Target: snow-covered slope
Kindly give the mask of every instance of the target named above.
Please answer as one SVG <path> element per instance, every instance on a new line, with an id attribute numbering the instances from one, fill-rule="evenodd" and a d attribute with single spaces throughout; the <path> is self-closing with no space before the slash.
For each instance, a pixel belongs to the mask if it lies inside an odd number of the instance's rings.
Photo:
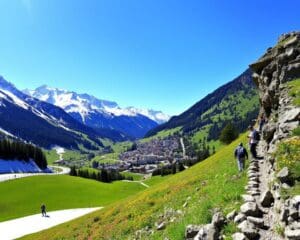
<path id="1" fill-rule="evenodd" d="M 81 94 L 56 88 L 52 88 L 44 85 L 33 90 L 24 90 L 23 92 L 41 100 L 55 105 L 60 107 L 70 114 L 74 118 L 91 127 L 98 128 L 105 128 L 114 129 L 136 138 L 142 137 L 147 132 L 158 125 L 167 121 L 170 117 L 160 111 L 151 110 L 134 108 L 135 107 L 122 108 L 115 102 L 97 99 L 96 97 L 86 94 Z"/>

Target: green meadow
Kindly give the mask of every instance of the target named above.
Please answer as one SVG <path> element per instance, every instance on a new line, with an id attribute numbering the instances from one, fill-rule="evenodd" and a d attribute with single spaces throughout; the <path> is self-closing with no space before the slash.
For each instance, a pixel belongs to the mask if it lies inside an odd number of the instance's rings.
<path id="1" fill-rule="evenodd" d="M 144 181 L 151 187 L 140 193 L 116 202 L 101 210 L 45 231 L 24 237 L 24 239 L 112 239 L 132 239 L 137 230 L 147 227 L 155 229 L 155 223 L 160 221 L 160 217 L 164 214 L 167 209 L 171 209 L 175 211 L 180 210 L 183 214 L 176 217 L 175 221 L 167 224 L 166 229 L 162 231 L 156 231 L 153 235 L 147 236 L 143 236 L 142 239 L 161 239 L 168 238 L 174 240 L 183 239 L 186 225 L 191 224 L 201 224 L 210 222 L 214 208 L 221 208 L 225 214 L 233 210 L 239 208 L 242 201 L 240 195 L 245 192 L 244 187 L 247 181 L 246 174 L 238 174 L 235 160 L 233 157 L 233 151 L 240 141 L 248 142 L 245 134 L 228 146 L 224 147 L 214 155 L 205 160 L 182 172 L 162 178 L 158 177 Z M 230 237 L 236 226 L 229 226 L 223 234 Z M 183 208 L 184 202 L 187 202 L 187 206 Z"/>
<path id="2" fill-rule="evenodd" d="M 3 221 L 37 213 L 39 213 L 41 204 L 45 203 L 48 211 L 64 209 L 89 207 L 106 206 L 114 202 L 118 201 L 145 189 L 145 187 L 138 183 L 128 183 L 119 181 L 111 183 L 104 183 L 92 180 L 76 177 L 63 175 L 59 176 L 37 176 L 24 178 L 0 183 L 0 213 L 0 221 Z"/>

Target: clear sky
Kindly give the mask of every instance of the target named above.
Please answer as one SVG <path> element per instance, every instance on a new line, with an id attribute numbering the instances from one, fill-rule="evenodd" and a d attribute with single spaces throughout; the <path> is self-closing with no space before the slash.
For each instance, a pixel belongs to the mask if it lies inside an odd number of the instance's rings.
<path id="1" fill-rule="evenodd" d="M 253 0 L 249 1 L 235 0 L 87 0 L 0 0 L 0 74 L 20 88 L 35 88 L 43 84 L 84 93 L 89 93 L 99 98 L 116 101 L 122 106 L 132 106 L 158 109 L 170 114 L 178 114 L 185 110 L 213 90 L 232 79 L 244 71 L 248 65 L 262 55 L 266 49 L 274 44 L 281 33 L 300 29 L 300 0 Z"/>

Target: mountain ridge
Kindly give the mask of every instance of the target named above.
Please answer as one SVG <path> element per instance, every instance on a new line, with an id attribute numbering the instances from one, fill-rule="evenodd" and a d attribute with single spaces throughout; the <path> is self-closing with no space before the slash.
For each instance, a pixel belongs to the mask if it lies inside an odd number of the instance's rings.
<path id="1" fill-rule="evenodd" d="M 63 90 L 63 89 L 48 87 L 47 85 L 43 85 L 33 90 L 26 89 L 22 91 L 40 100 L 53 104 L 62 108 L 63 109 L 74 118 L 80 122 L 90 127 L 97 128 L 105 128 L 117 130 L 135 138 L 143 137 L 146 132 L 169 119 L 169 116 L 161 112 L 150 109 L 141 109 L 133 107 L 121 108 L 116 102 L 99 99 L 86 93 L 80 94 L 73 91 Z"/>

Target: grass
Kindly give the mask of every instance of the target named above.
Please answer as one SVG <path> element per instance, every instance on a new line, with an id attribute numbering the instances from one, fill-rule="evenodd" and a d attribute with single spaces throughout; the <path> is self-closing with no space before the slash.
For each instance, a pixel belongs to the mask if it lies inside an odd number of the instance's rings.
<path id="1" fill-rule="evenodd" d="M 121 174 L 125 177 L 132 177 L 134 181 L 139 181 L 143 179 L 143 175 L 141 174 L 129 172 L 121 172 Z"/>
<path id="2" fill-rule="evenodd" d="M 100 156 L 96 156 L 91 160 L 94 161 L 101 163 L 105 163 L 112 164 L 119 162 L 118 157 L 119 154 L 113 153 L 109 153 L 111 154 L 107 154 Z"/>
<path id="3" fill-rule="evenodd" d="M 75 161 L 86 160 L 87 158 L 86 154 L 80 154 L 80 152 L 78 151 L 74 151 L 68 150 L 63 153 L 63 159 L 69 161 Z"/>
<path id="4" fill-rule="evenodd" d="M 46 156 L 47 161 L 49 165 L 53 164 L 55 161 L 59 160 L 59 156 L 56 151 L 57 150 L 45 150 L 44 152 Z"/>
<path id="5" fill-rule="evenodd" d="M 300 175 L 300 136 L 296 136 L 285 140 L 281 142 L 277 145 L 277 150 L 274 155 L 275 156 L 277 161 L 278 171 L 284 167 L 288 167 L 291 172 L 291 176 L 296 180 L 295 184 L 292 188 L 288 189 L 284 189 L 282 190 L 282 194 L 285 198 L 289 196 L 293 196 L 298 195 L 300 194 L 300 181 L 299 183 Z"/>
<path id="6" fill-rule="evenodd" d="M 232 156 L 234 149 L 240 141 L 247 142 L 245 134 L 230 145 L 223 148 L 218 152 L 206 160 L 180 173 L 163 178 L 159 177 L 144 181 L 149 184 L 159 181 L 148 189 L 128 198 L 115 203 L 104 209 L 72 221 L 42 232 L 27 236 L 23 239 L 118 239 L 133 239 L 135 231 L 147 227 L 155 229 L 155 223 L 159 221 L 166 211 L 174 210 L 172 211 L 180 210 L 184 214 L 177 215 L 174 223 L 168 223 L 165 230 L 161 231 L 154 231 L 154 234 L 150 236 L 142 236 L 142 239 L 162 239 L 167 238 L 175 240 L 184 238 L 185 227 L 189 224 L 199 224 L 211 222 L 212 210 L 219 207 L 226 214 L 234 209 L 238 209 L 242 201 L 240 196 L 244 191 L 244 187 L 247 181 L 245 173 L 238 175 L 237 170 L 236 163 Z M 187 207 L 185 209 L 183 205 L 189 198 Z M 97 217 L 97 222 L 93 221 Z"/>
<path id="7" fill-rule="evenodd" d="M 1 195 L 0 202 L 0 221 L 3 221 L 20 217 L 37 213 L 39 213 L 41 204 L 45 203 L 49 211 L 64 209 L 87 207 L 106 206 L 114 202 L 118 201 L 145 189 L 146 188 L 138 184 L 122 182 L 114 182 L 109 184 L 81 178 L 61 175 L 63 176 L 41 176 L 29 177 L 0 183 L 0 191 Z"/>
<path id="8" fill-rule="evenodd" d="M 143 139 L 139 141 L 143 142 L 148 142 L 154 139 L 158 138 L 162 138 L 162 139 L 174 134 L 175 133 L 181 132 L 181 127 L 177 127 L 172 129 L 163 130 L 159 132 L 155 135 L 147 138 L 143 138 Z"/>
<path id="9" fill-rule="evenodd" d="M 299 107 L 300 105 L 300 78 L 294 80 L 289 82 L 288 85 L 290 89 L 289 90 L 289 95 L 293 97 L 293 103 L 294 105 Z"/>

